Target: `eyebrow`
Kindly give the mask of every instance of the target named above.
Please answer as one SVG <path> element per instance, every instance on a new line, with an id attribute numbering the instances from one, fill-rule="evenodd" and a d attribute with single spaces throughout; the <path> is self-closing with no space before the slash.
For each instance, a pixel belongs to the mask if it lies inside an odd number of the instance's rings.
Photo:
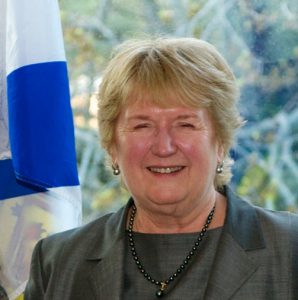
<path id="1" fill-rule="evenodd" d="M 197 114 L 193 113 L 191 113 L 187 114 L 179 115 L 175 118 L 179 120 L 181 119 L 184 120 L 184 119 L 188 119 L 192 118 L 197 119 L 201 119 Z M 128 120 L 134 120 L 138 119 L 145 120 L 150 120 L 151 118 L 150 116 L 141 114 L 137 114 L 139 115 L 135 115 L 128 117 L 127 121 Z"/>
<path id="2" fill-rule="evenodd" d="M 146 115 L 134 115 L 127 118 L 128 121 L 135 120 L 150 120 L 150 117 Z"/>
<path id="3" fill-rule="evenodd" d="M 196 119 L 200 120 L 202 118 L 200 117 L 196 114 L 195 113 L 191 113 L 189 114 L 180 115 L 176 118 L 179 120 L 192 119 Z"/>

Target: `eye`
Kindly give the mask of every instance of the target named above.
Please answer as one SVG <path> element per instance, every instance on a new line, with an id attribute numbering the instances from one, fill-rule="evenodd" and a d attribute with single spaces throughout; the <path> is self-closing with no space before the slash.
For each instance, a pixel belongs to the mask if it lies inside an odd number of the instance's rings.
<path id="1" fill-rule="evenodd" d="M 183 128 L 195 128 L 195 125 L 191 123 L 185 122 L 181 122 L 183 123 L 179 123 L 179 126 Z"/>
<path id="2" fill-rule="evenodd" d="M 134 127 L 135 130 L 139 129 L 148 128 L 150 127 L 150 124 L 148 123 L 141 123 L 134 125 L 133 129 Z"/>

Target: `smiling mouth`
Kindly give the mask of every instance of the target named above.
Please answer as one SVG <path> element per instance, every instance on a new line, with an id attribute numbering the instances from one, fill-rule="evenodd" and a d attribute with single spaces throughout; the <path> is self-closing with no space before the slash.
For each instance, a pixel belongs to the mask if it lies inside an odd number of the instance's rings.
<path id="1" fill-rule="evenodd" d="M 181 166 L 176 166 L 178 167 L 151 167 L 147 168 L 152 172 L 155 173 L 168 174 L 177 172 L 183 169 L 185 167 Z"/>

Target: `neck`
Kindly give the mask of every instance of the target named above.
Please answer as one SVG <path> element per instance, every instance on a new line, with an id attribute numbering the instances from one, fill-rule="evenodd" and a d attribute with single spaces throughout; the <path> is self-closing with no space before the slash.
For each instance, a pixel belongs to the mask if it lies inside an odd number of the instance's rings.
<path id="1" fill-rule="evenodd" d="M 215 228 L 223 226 L 226 213 L 226 198 L 222 195 L 216 192 L 213 199 L 206 201 L 206 203 L 193 207 L 189 210 L 185 210 L 181 215 L 175 212 L 179 209 L 175 208 L 171 209 L 171 212 L 152 212 L 145 209 L 136 203 L 137 211 L 134 226 L 134 231 L 145 233 L 187 233 L 200 231 L 205 222 L 208 215 L 215 205 L 215 211 L 212 223 L 209 228 Z"/>

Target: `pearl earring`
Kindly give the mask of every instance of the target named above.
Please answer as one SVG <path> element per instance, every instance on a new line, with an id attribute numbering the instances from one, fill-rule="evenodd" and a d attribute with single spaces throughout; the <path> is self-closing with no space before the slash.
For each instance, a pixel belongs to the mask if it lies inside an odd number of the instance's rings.
<path id="1" fill-rule="evenodd" d="M 224 165 L 224 161 L 222 162 L 217 166 L 216 171 L 217 174 L 221 174 L 223 171 Z"/>
<path id="2" fill-rule="evenodd" d="M 120 170 L 118 166 L 112 166 L 113 170 L 113 174 L 116 176 L 118 176 L 120 174 Z"/>

